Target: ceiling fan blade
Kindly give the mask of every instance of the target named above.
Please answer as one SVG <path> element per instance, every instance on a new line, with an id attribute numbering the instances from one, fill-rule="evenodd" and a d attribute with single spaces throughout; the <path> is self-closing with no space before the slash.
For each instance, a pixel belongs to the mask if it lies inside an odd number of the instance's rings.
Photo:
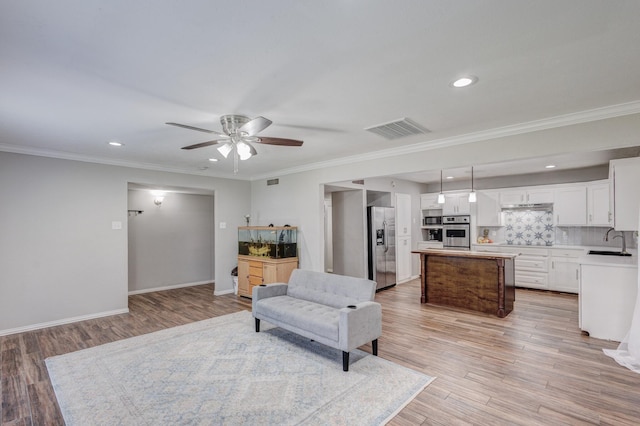
<path id="1" fill-rule="evenodd" d="M 187 125 L 178 123 L 170 122 L 166 122 L 165 124 L 179 127 L 187 129 L 199 131 L 212 134 L 216 134 L 222 136 L 228 136 L 224 134 L 219 132 L 205 129 Z"/>
<path id="2" fill-rule="evenodd" d="M 265 144 L 273 145 L 288 146 L 294 146 L 298 147 L 302 145 L 304 141 L 289 139 L 282 138 L 264 137 L 260 137 L 258 143 Z"/>
<path id="3" fill-rule="evenodd" d="M 259 116 L 251 120 L 240 127 L 238 131 L 247 135 L 252 136 L 269 127 L 272 123 L 272 121 L 263 117 Z"/>
<path id="4" fill-rule="evenodd" d="M 211 140 L 213 141 L 209 141 L 196 144 L 183 147 L 180 149 L 188 150 L 200 148 L 217 144 L 221 141 L 215 140 Z"/>

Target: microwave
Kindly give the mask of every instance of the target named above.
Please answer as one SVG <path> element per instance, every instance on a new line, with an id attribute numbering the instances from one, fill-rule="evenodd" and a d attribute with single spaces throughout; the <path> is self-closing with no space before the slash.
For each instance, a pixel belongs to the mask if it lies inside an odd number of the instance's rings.
<path id="1" fill-rule="evenodd" d="M 423 219 L 423 226 L 436 225 L 442 225 L 442 216 L 425 216 Z"/>

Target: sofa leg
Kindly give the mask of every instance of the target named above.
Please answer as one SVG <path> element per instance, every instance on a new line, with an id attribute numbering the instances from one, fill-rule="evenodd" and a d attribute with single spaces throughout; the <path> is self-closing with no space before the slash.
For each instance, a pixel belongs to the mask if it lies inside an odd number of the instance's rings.
<path id="1" fill-rule="evenodd" d="M 349 352 L 342 351 L 343 357 L 343 371 L 347 372 L 349 367 Z"/>
<path id="2" fill-rule="evenodd" d="M 260 319 L 256 318 L 255 319 L 255 331 L 258 332 L 259 332 L 260 328 Z"/>
<path id="3" fill-rule="evenodd" d="M 375 356 L 379 355 L 378 354 L 378 339 L 376 339 L 372 341 L 372 354 Z"/>

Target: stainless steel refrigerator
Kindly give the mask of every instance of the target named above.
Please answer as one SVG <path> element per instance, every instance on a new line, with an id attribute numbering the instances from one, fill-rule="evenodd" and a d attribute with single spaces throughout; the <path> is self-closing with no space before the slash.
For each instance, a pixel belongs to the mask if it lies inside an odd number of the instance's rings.
<path id="1" fill-rule="evenodd" d="M 396 256 L 395 233 L 395 209 L 392 207 L 368 207 L 367 213 L 368 221 L 368 278 L 377 282 L 377 290 L 390 287 L 396 285 Z"/>

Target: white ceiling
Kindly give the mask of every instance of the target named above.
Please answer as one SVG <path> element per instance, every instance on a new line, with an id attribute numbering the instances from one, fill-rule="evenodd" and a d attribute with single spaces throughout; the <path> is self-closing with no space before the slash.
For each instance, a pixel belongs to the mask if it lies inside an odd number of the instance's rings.
<path id="1" fill-rule="evenodd" d="M 259 155 L 240 164 L 239 178 L 253 178 L 288 169 L 406 145 L 429 144 L 452 137 L 594 109 L 630 105 L 638 112 L 640 63 L 640 0 L 525 0 L 405 0 L 398 2 L 378 0 L 353 0 L 325 2 L 302 0 L 263 1 L 159 0 L 24 0 L 0 2 L 0 150 L 29 153 L 219 176 L 233 176 L 233 161 L 223 160 L 214 147 L 185 151 L 179 147 L 213 139 L 207 134 L 164 125 L 167 120 L 220 131 L 219 116 L 232 113 L 267 117 L 275 122 L 260 135 L 305 140 L 301 148 L 257 145 Z M 389 141 L 362 129 L 406 117 L 429 129 L 431 133 Z M 453 89 L 448 83 L 463 74 L 477 75 L 480 81 L 467 89 Z M 114 139 L 125 144 L 119 149 L 106 144 Z M 211 157 L 222 159 L 216 163 L 208 163 Z"/>

